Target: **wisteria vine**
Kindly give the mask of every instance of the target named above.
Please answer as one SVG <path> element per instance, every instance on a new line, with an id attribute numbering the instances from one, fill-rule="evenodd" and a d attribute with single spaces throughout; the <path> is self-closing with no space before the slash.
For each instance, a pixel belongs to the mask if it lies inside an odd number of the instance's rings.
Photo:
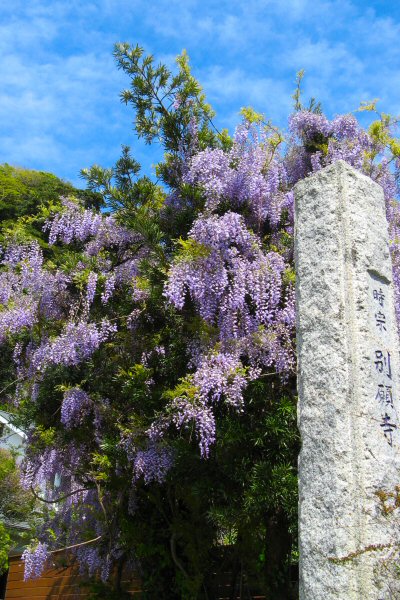
<path id="1" fill-rule="evenodd" d="M 398 161 L 390 157 L 382 137 L 362 129 L 352 114 L 328 120 L 324 115 L 302 110 L 290 116 L 286 149 L 272 143 L 270 131 L 247 121 L 239 126 L 229 146 L 198 149 L 194 143 L 180 149 L 179 164 L 173 165 L 179 176 L 174 190 L 159 209 L 161 222 L 171 205 L 177 211 L 185 209 L 181 190 L 190 188 L 203 199 L 183 240 L 170 239 L 159 247 L 164 254 L 163 263 L 142 230 L 120 224 L 117 217 L 82 208 L 74 199 L 65 199 L 45 224 L 49 245 L 69 250 L 69 264 L 58 264 L 46 259 L 38 243 L 12 241 L 2 252 L 0 279 L 0 342 L 13 347 L 17 383 L 14 400 L 17 406 L 51 406 L 51 427 L 30 426 L 22 482 L 46 502 L 60 505 L 38 533 L 40 541 L 24 552 L 25 577 L 39 576 L 55 543 L 74 547 L 82 567 L 107 579 L 114 561 L 125 552 L 118 523 L 106 513 L 113 495 L 102 482 L 119 478 L 126 483 L 118 500 L 132 515 L 137 508 L 136 497 L 143 486 L 164 485 L 175 465 L 174 441 L 184 435 L 191 444 L 195 438 L 202 459 L 211 456 L 218 433 L 218 415 L 245 412 L 248 385 L 267 374 L 286 382 L 296 372 L 293 246 L 294 185 L 301 179 L 341 158 L 373 179 L 384 189 L 391 242 L 397 316 L 400 321 L 400 216 L 396 180 Z M 159 390 L 159 381 L 173 349 L 161 345 L 155 333 L 159 309 L 201 322 L 186 340 L 185 372 L 172 390 Z M 90 380 L 120 359 L 121 365 L 106 393 L 92 385 Z M 80 545 L 84 530 L 95 539 L 95 544 Z M 105 458 L 107 448 L 114 462 Z"/>

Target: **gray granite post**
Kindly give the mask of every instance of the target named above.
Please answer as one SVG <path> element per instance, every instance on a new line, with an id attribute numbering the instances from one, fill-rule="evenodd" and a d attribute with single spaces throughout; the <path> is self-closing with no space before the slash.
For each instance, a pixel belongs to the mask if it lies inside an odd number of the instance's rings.
<path id="1" fill-rule="evenodd" d="M 398 550 L 400 527 L 395 512 L 384 516 L 378 494 L 392 493 L 400 482 L 399 365 L 399 346 L 395 320 L 391 264 L 383 193 L 381 187 L 341 160 L 299 183 L 295 188 L 296 211 L 295 254 L 297 277 L 297 324 L 299 404 L 298 419 L 302 442 L 299 465 L 300 600 L 381 600 L 400 598 L 400 580 L 395 579 L 390 558 Z M 394 501 L 389 495 L 386 504 L 390 507 Z"/>

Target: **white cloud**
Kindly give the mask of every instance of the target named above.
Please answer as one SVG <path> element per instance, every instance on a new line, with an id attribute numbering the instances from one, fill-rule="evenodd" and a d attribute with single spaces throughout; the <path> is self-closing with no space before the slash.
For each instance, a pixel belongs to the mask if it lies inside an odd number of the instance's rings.
<path id="1" fill-rule="evenodd" d="M 193 70 L 218 110 L 221 126 L 234 127 L 241 106 L 251 105 L 283 125 L 290 110 L 295 74 L 301 67 L 306 69 L 304 88 L 305 96 L 315 95 L 331 113 L 354 109 L 364 99 L 382 97 L 382 110 L 399 112 L 397 99 L 400 86 L 398 71 L 400 25 L 393 15 L 382 15 L 377 8 L 359 5 L 350 0 L 195 0 L 69 0 L 16 0 L 2 7 L 3 17 L 0 27 L 0 75 L 2 82 L 0 93 L 0 160 L 53 170 L 59 174 L 75 178 L 80 167 L 96 162 L 109 165 L 117 158 L 120 144 L 134 141 L 131 124 L 133 113 L 119 104 L 118 92 L 129 85 L 129 79 L 115 68 L 111 54 L 113 41 L 138 42 L 171 67 L 176 54 L 186 47 L 192 59 Z M 149 166 L 153 161 L 150 150 L 137 145 L 139 157 Z"/>

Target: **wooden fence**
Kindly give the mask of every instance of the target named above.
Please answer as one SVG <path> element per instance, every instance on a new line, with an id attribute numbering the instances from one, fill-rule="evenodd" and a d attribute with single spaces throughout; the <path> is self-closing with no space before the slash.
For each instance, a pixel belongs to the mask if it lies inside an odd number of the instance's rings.
<path id="1" fill-rule="evenodd" d="M 84 584 L 86 579 L 79 575 L 79 570 L 77 566 L 56 567 L 46 570 L 40 578 L 24 582 L 24 565 L 20 556 L 14 556 L 9 559 L 9 570 L 7 580 L 5 600 L 86 600 L 89 595 L 88 589 Z M 252 594 L 249 588 L 244 582 L 241 586 L 238 582 L 234 595 L 232 594 L 231 581 L 231 573 L 227 572 L 217 576 L 212 594 L 212 600 L 241 600 L 266 600 L 265 596 Z M 141 584 L 138 578 L 124 576 L 123 581 L 123 587 L 131 596 L 135 600 L 140 600 L 141 592 Z"/>
<path id="2" fill-rule="evenodd" d="M 32 580 L 24 581 L 23 577 L 24 573 L 24 565 L 19 556 L 10 558 L 6 589 L 5 600 L 83 600 L 87 598 L 89 594 L 87 588 L 83 585 L 86 580 L 79 575 L 78 568 L 73 566 L 63 567 L 57 567 L 46 570 L 40 578 Z M 123 582 L 125 588 L 133 598 L 140 598 L 140 581 L 137 579 L 130 579 Z"/>

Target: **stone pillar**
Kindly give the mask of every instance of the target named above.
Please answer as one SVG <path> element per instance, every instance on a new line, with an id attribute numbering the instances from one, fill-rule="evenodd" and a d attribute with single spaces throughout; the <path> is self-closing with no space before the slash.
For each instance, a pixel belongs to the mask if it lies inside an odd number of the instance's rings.
<path id="1" fill-rule="evenodd" d="M 384 199 L 381 187 L 341 160 L 297 184 L 295 188 L 296 211 L 295 240 L 299 406 L 298 419 L 302 442 L 299 464 L 299 506 L 300 600 L 385 600 L 399 598 L 400 586 L 394 576 L 389 556 L 397 550 L 400 538 L 400 521 L 395 512 L 383 515 L 379 495 L 389 494 L 386 504 L 390 507 L 395 503 L 390 495 L 400 483 L 400 426 L 398 417 L 399 405 L 399 345 L 395 319 L 392 277 Z"/>

